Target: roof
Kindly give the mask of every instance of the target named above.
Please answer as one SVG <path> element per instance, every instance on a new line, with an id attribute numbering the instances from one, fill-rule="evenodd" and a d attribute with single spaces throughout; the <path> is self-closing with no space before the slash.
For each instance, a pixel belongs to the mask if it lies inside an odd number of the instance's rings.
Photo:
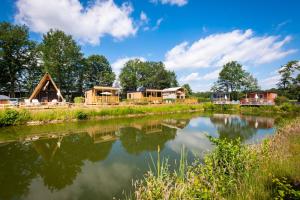
<path id="1" fill-rule="evenodd" d="M 256 91 L 254 92 L 249 92 L 246 94 L 255 94 L 258 93 L 256 94 L 267 93 L 272 93 L 277 94 L 277 92 L 269 91 Z"/>
<path id="2" fill-rule="evenodd" d="M 91 89 L 100 90 L 115 90 L 116 91 L 120 89 L 118 88 L 104 86 L 95 86 Z"/>
<path id="3" fill-rule="evenodd" d="M 162 90 L 162 92 L 171 92 L 176 91 L 180 89 L 183 89 L 183 87 L 174 87 L 172 88 L 167 88 Z"/>
<path id="4" fill-rule="evenodd" d="M 0 95 L 0 100 L 7 100 L 11 98 L 5 95 Z"/>
<path id="5" fill-rule="evenodd" d="M 40 91 L 43 87 L 46 82 L 49 81 L 52 83 L 56 91 L 59 92 L 59 90 L 52 78 L 48 72 L 47 72 L 40 81 L 33 92 L 29 98 L 30 101 L 35 98 Z M 62 98 L 63 101 L 65 99 L 61 96 L 59 96 Z"/>

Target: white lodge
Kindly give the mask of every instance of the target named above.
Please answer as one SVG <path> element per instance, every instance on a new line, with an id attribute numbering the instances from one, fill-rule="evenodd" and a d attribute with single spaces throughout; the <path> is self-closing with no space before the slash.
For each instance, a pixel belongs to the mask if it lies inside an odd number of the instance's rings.
<path id="1" fill-rule="evenodd" d="M 185 89 L 182 87 L 175 87 L 173 88 L 167 88 L 162 90 L 162 94 L 163 100 L 174 100 L 172 101 L 179 99 L 185 99 Z"/>

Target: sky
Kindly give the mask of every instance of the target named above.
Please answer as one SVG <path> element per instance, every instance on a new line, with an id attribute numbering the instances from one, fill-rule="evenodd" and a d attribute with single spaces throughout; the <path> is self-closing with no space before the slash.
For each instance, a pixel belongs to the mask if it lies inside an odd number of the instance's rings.
<path id="1" fill-rule="evenodd" d="M 129 59 L 138 58 L 144 61 L 162 61 L 169 70 L 175 71 L 180 84 L 189 83 L 193 91 L 208 91 L 217 79 L 219 71 L 226 62 L 235 60 L 242 64 L 245 70 L 249 71 L 257 78 L 262 89 L 274 88 L 279 79 L 278 68 L 291 60 L 300 60 L 300 0 L 211 0 L 207 1 L 193 0 L 131 0 L 127 1 L 119 0 L 1 0 L 0 11 L 0 21 L 6 21 L 16 24 L 24 24 L 28 26 L 30 31 L 30 38 L 37 41 L 41 41 L 43 33 L 47 32 L 50 28 L 59 29 L 73 36 L 80 46 L 85 56 L 100 54 L 106 56 L 116 73 L 119 74 L 121 68 Z"/>

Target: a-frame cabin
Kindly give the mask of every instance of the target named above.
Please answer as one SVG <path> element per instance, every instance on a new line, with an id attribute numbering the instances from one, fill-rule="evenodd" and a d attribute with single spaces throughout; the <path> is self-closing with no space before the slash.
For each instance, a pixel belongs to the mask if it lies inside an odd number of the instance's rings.
<path id="1" fill-rule="evenodd" d="M 30 101 L 30 102 L 34 99 L 38 99 L 39 102 L 43 102 L 47 103 L 48 102 L 52 102 L 53 100 L 57 100 L 57 102 L 65 101 L 64 100 L 64 98 L 62 96 L 60 91 L 51 77 L 49 73 L 46 73 L 40 81 L 38 85 L 36 87 L 29 99 Z"/>

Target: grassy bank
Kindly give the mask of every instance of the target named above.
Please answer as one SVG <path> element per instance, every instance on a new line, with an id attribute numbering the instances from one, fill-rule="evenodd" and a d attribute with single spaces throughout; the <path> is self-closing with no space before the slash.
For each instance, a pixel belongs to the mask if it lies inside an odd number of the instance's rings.
<path id="1" fill-rule="evenodd" d="M 66 121 L 78 120 L 93 119 L 114 117 L 133 116 L 142 116 L 158 114 L 163 114 L 185 112 L 203 111 L 203 105 L 199 104 L 195 105 L 175 104 L 170 105 L 162 105 L 140 106 L 126 106 L 104 107 L 85 107 L 79 108 L 49 109 L 34 110 L 22 109 L 8 109 L 0 111 L 0 126 L 6 126 L 24 124 L 31 122 L 50 123 Z"/>
<path id="2" fill-rule="evenodd" d="M 215 105 L 211 103 L 205 103 L 201 104 L 197 104 L 193 105 L 183 104 L 157 105 L 124 106 L 98 107 L 81 107 L 67 108 L 45 109 L 34 110 L 28 109 L 8 109 L 0 111 L 0 126 L 7 126 L 30 123 L 32 124 L 51 123 L 67 121 L 78 120 L 92 119 L 113 117 L 136 116 L 141 116 L 159 114 L 163 114 L 183 112 L 205 111 L 214 112 L 231 112 L 245 114 L 275 113 L 300 113 L 300 106 L 294 106 L 290 104 L 284 104 L 280 106 L 245 107 L 242 107 L 238 105 Z"/>
<path id="3" fill-rule="evenodd" d="M 203 162 L 197 161 L 190 165 L 186 164 L 184 152 L 182 152 L 179 169 L 173 172 L 169 170 L 169 164 L 167 160 L 158 160 L 154 167 L 146 174 L 144 179 L 139 181 L 135 182 L 135 191 L 132 199 L 214 199 L 300 199 L 300 168 L 300 117 L 291 122 L 287 122 L 281 125 L 275 136 L 265 141 L 260 145 L 248 146 L 241 144 L 238 140 L 230 141 L 210 138 L 216 148 L 206 156 Z"/>

